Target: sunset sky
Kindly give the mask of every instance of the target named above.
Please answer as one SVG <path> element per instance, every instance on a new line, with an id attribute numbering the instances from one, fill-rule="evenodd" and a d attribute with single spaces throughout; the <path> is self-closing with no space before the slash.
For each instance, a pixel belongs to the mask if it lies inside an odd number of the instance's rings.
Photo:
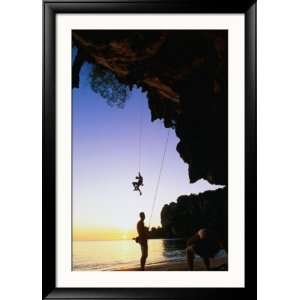
<path id="1" fill-rule="evenodd" d="M 165 142 L 168 131 L 159 120 L 151 122 L 146 96 L 139 89 L 134 89 L 123 109 L 108 106 L 105 100 L 91 90 L 88 83 L 88 74 L 91 66 L 86 64 L 81 69 L 80 88 L 73 90 L 72 108 L 73 112 L 73 134 L 73 239 L 78 240 L 98 240 L 125 239 L 136 236 L 136 224 L 138 220 L 140 211 L 144 211 L 146 215 L 145 223 L 148 227 L 149 218 Z M 151 227 L 160 225 L 160 212 L 164 204 L 176 201 L 178 195 L 196 193 L 215 188 L 205 181 L 201 180 L 193 184 L 189 184 L 188 173 L 188 166 L 181 159 L 176 150 L 178 140 L 173 129 L 171 130 L 169 140 L 167 154 L 161 180 L 157 201 L 151 223 Z M 143 118 L 141 172 L 144 178 L 143 196 L 133 191 L 132 182 L 138 171 L 138 161 L 139 123 L 141 111 Z"/>

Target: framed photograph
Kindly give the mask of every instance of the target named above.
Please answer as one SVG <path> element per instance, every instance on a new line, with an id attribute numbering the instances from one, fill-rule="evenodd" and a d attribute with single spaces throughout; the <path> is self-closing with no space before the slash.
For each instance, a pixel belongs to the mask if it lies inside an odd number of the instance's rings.
<path id="1" fill-rule="evenodd" d="M 246 295 L 256 299 L 256 58 L 256 1 L 244 1 L 239 4 L 232 1 L 88 1 L 44 1 L 43 6 L 43 260 L 43 299 L 222 299 L 240 299 Z"/>

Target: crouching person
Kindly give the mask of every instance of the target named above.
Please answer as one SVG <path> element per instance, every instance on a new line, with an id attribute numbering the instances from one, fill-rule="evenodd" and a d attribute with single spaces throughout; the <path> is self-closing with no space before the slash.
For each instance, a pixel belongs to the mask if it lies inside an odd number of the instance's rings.
<path id="1" fill-rule="evenodd" d="M 206 229 L 201 229 L 187 241 L 187 247 L 186 251 L 187 257 L 187 262 L 190 270 L 194 270 L 194 259 L 196 254 L 203 258 L 206 269 L 209 270 L 210 268 L 210 258 L 214 257 L 220 249 L 223 249 L 222 243 L 220 241 L 216 232 L 212 230 Z"/>

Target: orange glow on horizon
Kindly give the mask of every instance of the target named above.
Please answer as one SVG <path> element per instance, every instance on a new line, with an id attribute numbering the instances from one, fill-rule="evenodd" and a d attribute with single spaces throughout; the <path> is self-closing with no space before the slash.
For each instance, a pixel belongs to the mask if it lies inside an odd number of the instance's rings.
<path id="1" fill-rule="evenodd" d="M 123 229 L 119 228 L 105 228 L 101 227 L 103 228 L 74 228 L 73 231 L 73 241 L 87 241 L 108 240 L 119 240 L 132 239 L 132 238 L 137 236 L 136 230 L 132 229 L 132 230 Z"/>

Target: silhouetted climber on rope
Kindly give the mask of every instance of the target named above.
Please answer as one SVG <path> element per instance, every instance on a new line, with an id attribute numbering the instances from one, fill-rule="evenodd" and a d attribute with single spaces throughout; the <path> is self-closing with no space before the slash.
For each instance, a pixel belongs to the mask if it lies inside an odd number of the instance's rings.
<path id="1" fill-rule="evenodd" d="M 140 173 L 139 171 L 138 176 L 134 177 L 138 180 L 136 182 L 132 182 L 132 183 L 134 187 L 134 191 L 139 191 L 140 195 L 142 195 L 142 193 L 140 189 L 140 185 L 141 186 L 145 185 L 143 183 L 143 178 Z"/>

